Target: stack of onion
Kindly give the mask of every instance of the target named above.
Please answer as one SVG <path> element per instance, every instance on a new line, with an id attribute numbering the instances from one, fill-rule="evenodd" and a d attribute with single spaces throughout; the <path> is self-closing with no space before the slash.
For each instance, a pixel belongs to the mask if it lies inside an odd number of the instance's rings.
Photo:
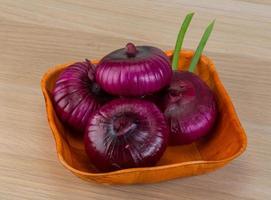
<path id="1" fill-rule="evenodd" d="M 126 47 L 112 52 L 101 59 L 96 68 L 88 61 L 74 64 L 68 67 L 58 78 L 53 94 L 56 110 L 61 120 L 77 130 L 85 131 L 84 141 L 86 151 L 92 163 L 101 171 L 108 171 L 125 168 L 150 166 L 155 164 L 163 154 L 169 140 L 172 145 L 190 143 L 207 134 L 213 126 L 216 118 L 217 112 L 214 94 L 202 80 L 191 72 L 177 71 L 176 67 L 178 63 L 179 51 L 183 40 L 179 40 L 176 46 L 173 60 L 174 74 L 171 68 L 170 60 L 163 51 L 155 47 L 147 46 L 136 46 L 129 42 Z M 191 63 L 194 69 L 208 37 L 201 41 Z M 178 39 L 183 37 L 192 18 L 193 14 L 189 14 L 183 23 Z M 113 94 L 116 99 L 107 103 L 112 98 Z M 155 101 L 151 102 L 152 97 L 156 97 Z M 154 104 L 159 102 L 159 108 Z M 208 28 L 209 33 L 212 27 Z"/>
<path id="2" fill-rule="evenodd" d="M 88 61 L 71 65 L 59 76 L 53 94 L 56 110 L 61 120 L 76 129 L 85 131 L 85 143 L 86 151 L 92 163 L 101 171 L 107 171 L 124 168 L 150 166 L 155 164 L 159 160 L 166 148 L 168 141 L 168 127 L 163 114 L 154 103 L 139 98 L 156 92 L 169 85 L 172 78 L 172 71 L 169 59 L 164 52 L 155 47 L 147 46 L 136 46 L 132 43 L 128 43 L 125 48 L 114 51 L 103 58 L 98 64 L 96 68 Z M 134 98 L 120 98 L 108 103 L 106 103 L 110 98 L 110 94 L 117 96 L 129 96 Z"/>

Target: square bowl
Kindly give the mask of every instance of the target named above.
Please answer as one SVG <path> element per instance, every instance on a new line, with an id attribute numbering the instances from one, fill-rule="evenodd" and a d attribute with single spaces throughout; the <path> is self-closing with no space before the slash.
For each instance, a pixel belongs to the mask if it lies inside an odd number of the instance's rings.
<path id="1" fill-rule="evenodd" d="M 219 112 L 217 122 L 211 133 L 207 136 L 189 145 L 175 146 L 169 146 L 156 166 L 140 168 L 132 168 L 103 173 L 96 171 L 86 155 L 82 137 L 76 137 L 69 133 L 69 130 L 61 123 L 54 110 L 51 94 L 58 76 L 69 64 L 64 64 L 58 65 L 50 69 L 43 77 L 41 81 L 42 90 L 45 100 L 48 121 L 55 140 L 58 158 L 64 166 L 77 176 L 85 180 L 108 184 L 129 184 L 150 183 L 159 182 L 176 178 L 197 175 L 209 172 L 219 168 L 225 165 L 238 156 L 245 150 L 247 143 L 245 132 L 241 125 L 232 103 L 218 76 L 213 63 L 210 59 L 202 55 L 195 73 L 199 75 L 203 81 L 207 83 L 209 87 L 213 90 L 217 99 L 218 110 Z M 180 56 L 179 68 L 186 71 L 193 56 L 193 51 L 181 51 Z M 172 57 L 172 51 L 166 51 L 167 56 Z"/>

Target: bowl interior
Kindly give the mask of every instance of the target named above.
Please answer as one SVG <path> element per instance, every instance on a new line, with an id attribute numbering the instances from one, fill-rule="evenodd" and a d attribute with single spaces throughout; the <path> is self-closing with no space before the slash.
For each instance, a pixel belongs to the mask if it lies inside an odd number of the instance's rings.
<path id="1" fill-rule="evenodd" d="M 215 93 L 217 99 L 219 114 L 216 124 L 210 134 L 198 141 L 188 145 L 178 146 L 169 146 L 157 165 L 158 166 L 180 163 L 184 164 L 191 161 L 217 161 L 226 160 L 234 157 L 241 153 L 245 149 L 246 143 L 246 139 L 243 130 L 229 98 L 219 79 L 212 63 L 207 57 L 202 56 L 197 68 L 196 72 L 208 85 Z M 82 172 L 95 173 L 99 173 L 90 162 L 85 152 L 83 142 L 82 136 L 76 136 L 70 132 L 71 131 L 62 124 L 53 109 L 52 102 L 51 93 L 54 87 L 55 82 L 58 76 L 67 65 L 59 65 L 49 71 L 43 78 L 43 90 L 45 97 L 49 123 L 52 129 L 57 145 L 58 156 L 71 168 Z M 179 70 L 186 70 L 194 53 L 187 51 L 183 51 L 180 55 L 181 59 L 179 65 Z M 168 56 L 171 57 L 171 52 L 167 52 Z"/>

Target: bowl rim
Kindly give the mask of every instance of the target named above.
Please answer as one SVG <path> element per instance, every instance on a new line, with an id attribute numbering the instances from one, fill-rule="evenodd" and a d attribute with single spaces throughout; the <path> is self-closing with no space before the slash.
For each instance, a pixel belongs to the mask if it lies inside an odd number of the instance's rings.
<path id="1" fill-rule="evenodd" d="M 200 59 L 201 62 L 205 62 L 209 67 L 209 70 L 213 77 L 220 91 L 223 92 L 223 95 L 230 104 L 229 113 L 234 117 L 230 120 L 235 120 L 238 124 L 241 129 L 242 144 L 240 149 L 233 155 L 229 157 L 219 160 L 212 161 L 212 160 L 189 161 L 185 162 L 170 164 L 166 165 L 146 167 L 134 168 L 123 169 L 109 172 L 94 172 L 96 173 L 81 171 L 74 168 L 67 163 L 63 157 L 62 154 L 63 145 L 61 139 L 60 133 L 59 133 L 55 123 L 51 123 L 51 119 L 54 111 L 52 103 L 50 97 L 46 88 L 46 82 L 56 70 L 60 70 L 75 62 L 68 62 L 70 63 L 56 65 L 56 66 L 49 69 L 43 76 L 41 80 L 41 86 L 42 92 L 44 96 L 47 114 L 47 118 L 53 135 L 55 140 L 55 142 L 58 158 L 62 165 L 63 165 L 68 169 L 74 173 L 78 175 L 85 176 L 93 176 L 98 177 L 96 176 L 114 175 L 131 173 L 147 171 L 154 170 L 158 170 L 171 169 L 185 166 L 194 165 L 212 165 L 222 163 L 226 163 L 234 159 L 244 152 L 247 146 L 247 138 L 244 129 L 241 124 L 233 105 L 228 94 L 219 78 L 218 74 L 215 69 L 215 65 L 214 65 L 213 61 L 203 54 Z M 188 50 L 182 50 L 179 55 L 184 54 L 185 57 L 194 53 L 194 51 Z M 173 56 L 173 50 L 166 50 L 165 52 L 168 57 Z M 98 63 L 98 60 L 90 60 L 94 63 Z"/>

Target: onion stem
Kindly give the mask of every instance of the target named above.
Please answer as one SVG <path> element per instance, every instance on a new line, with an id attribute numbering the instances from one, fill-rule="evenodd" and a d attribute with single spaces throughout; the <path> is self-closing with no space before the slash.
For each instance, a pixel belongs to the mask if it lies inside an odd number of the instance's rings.
<path id="1" fill-rule="evenodd" d="M 177 70 L 178 69 L 179 55 L 183 43 L 184 37 L 186 33 L 190 23 L 194 14 L 195 13 L 191 13 L 187 14 L 182 24 L 179 32 L 178 35 L 177 39 L 173 56 L 172 64 L 173 70 Z"/>
<path id="2" fill-rule="evenodd" d="M 126 54 L 130 57 L 135 57 L 135 56 L 137 52 L 136 46 L 132 43 L 127 43 L 126 48 Z"/>
<path id="3" fill-rule="evenodd" d="M 196 52 L 195 52 L 189 67 L 189 71 L 192 72 L 195 70 L 195 66 L 196 67 L 200 57 L 206 44 L 211 33 L 213 29 L 215 22 L 215 20 L 213 20 L 208 26 L 205 30 L 205 31 L 200 41 L 196 50 Z"/>

